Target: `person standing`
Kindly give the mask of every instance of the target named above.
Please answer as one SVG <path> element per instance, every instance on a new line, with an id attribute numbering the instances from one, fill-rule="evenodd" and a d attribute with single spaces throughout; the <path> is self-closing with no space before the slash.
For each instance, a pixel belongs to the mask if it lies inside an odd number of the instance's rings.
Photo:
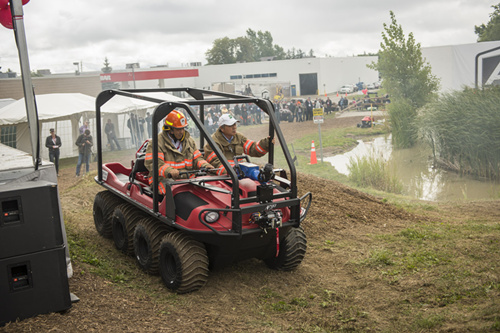
<path id="1" fill-rule="evenodd" d="M 85 122 L 84 120 L 84 124 L 79 128 L 80 135 L 84 133 L 85 131 L 85 130 L 89 129 L 89 122 L 87 119 Z"/>
<path id="2" fill-rule="evenodd" d="M 45 145 L 49 150 L 49 160 L 55 164 L 56 172 L 59 177 L 59 166 L 60 148 L 62 144 L 60 137 L 56 135 L 54 127 L 50 129 L 50 134 L 46 139 Z"/>
<path id="3" fill-rule="evenodd" d="M 327 99 L 325 103 L 326 107 L 325 108 L 325 113 L 328 114 L 332 112 L 332 102 L 330 98 L 331 97 L 327 97 Z"/>
<path id="4" fill-rule="evenodd" d="M 89 162 L 92 151 L 91 149 L 93 144 L 92 140 L 92 136 L 90 134 L 90 130 L 86 129 L 85 132 L 78 137 L 75 144 L 78 146 L 79 151 L 79 155 L 76 170 L 76 176 L 80 176 L 80 171 L 82 163 L 85 163 L 86 167 L 86 173 L 90 172 L 89 171 Z"/>
<path id="5" fill-rule="evenodd" d="M 152 138 L 153 133 L 152 128 L 152 115 L 148 112 L 146 112 L 146 116 L 145 119 L 147 127 L 148 137 L 148 138 Z"/>
<path id="6" fill-rule="evenodd" d="M 114 129 L 114 125 L 111 120 L 112 119 L 108 119 L 106 124 L 105 127 L 105 133 L 107 136 L 108 142 L 112 151 L 115 150 L 115 145 L 116 143 L 117 150 L 121 150 L 121 148 L 118 141 L 116 137 L 116 134 Z"/>
<path id="7" fill-rule="evenodd" d="M 312 102 L 310 97 L 308 97 L 305 103 L 305 111 L 306 121 L 312 120 L 313 108 L 313 102 Z"/>
<path id="8" fill-rule="evenodd" d="M 302 105 L 300 101 L 297 101 L 296 106 L 296 116 L 297 122 L 302 122 L 303 120 L 303 109 Z"/>

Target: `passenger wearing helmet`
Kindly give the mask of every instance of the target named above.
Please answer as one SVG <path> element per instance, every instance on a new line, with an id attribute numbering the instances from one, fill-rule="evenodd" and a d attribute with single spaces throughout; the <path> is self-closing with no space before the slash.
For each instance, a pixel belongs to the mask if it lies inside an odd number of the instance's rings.
<path id="1" fill-rule="evenodd" d="M 196 147 L 195 141 L 191 138 L 189 133 L 185 129 L 187 126 L 187 118 L 180 112 L 174 109 L 166 117 L 162 132 L 158 134 L 158 151 L 159 183 L 159 192 L 165 195 L 165 189 L 162 180 L 167 179 L 169 174 L 174 179 L 179 179 L 179 173 L 183 171 L 196 170 L 202 167 L 209 169 L 214 168 L 208 162 L 204 160 L 202 154 Z M 153 149 L 152 145 L 148 145 L 146 150 L 145 165 L 149 172 L 149 184 L 153 183 Z"/>
<path id="2" fill-rule="evenodd" d="M 231 166 L 234 166 L 234 156 L 237 156 L 245 154 L 254 157 L 260 157 L 265 155 L 269 149 L 270 137 L 267 137 L 257 142 L 248 139 L 242 134 L 237 131 L 237 121 L 232 114 L 224 114 L 219 118 L 218 125 L 218 129 L 212 136 L 213 139 L 217 144 L 226 158 L 229 162 Z M 219 175 L 226 172 L 220 161 L 209 145 L 207 143 L 204 148 L 204 155 L 207 161 L 215 168 L 221 168 L 217 171 Z M 275 144 L 275 139 L 273 138 L 271 143 Z"/>

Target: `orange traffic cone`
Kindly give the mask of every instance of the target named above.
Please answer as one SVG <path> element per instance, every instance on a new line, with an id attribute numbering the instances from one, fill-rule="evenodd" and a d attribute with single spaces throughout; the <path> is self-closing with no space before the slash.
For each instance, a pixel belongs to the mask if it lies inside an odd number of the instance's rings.
<path id="1" fill-rule="evenodd" d="M 310 165 L 315 164 L 317 164 L 316 150 L 315 149 L 314 140 L 312 140 L 311 153 L 310 163 L 309 163 Z"/>

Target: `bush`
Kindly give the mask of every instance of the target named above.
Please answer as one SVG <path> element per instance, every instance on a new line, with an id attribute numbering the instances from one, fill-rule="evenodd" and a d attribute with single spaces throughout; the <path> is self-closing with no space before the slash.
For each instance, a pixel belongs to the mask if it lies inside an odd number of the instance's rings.
<path id="1" fill-rule="evenodd" d="M 393 145 L 397 148 L 410 148 L 416 143 L 418 135 L 418 128 L 415 122 L 417 114 L 415 109 L 409 101 L 403 99 L 392 103 L 389 107 L 389 112 L 391 123 Z"/>

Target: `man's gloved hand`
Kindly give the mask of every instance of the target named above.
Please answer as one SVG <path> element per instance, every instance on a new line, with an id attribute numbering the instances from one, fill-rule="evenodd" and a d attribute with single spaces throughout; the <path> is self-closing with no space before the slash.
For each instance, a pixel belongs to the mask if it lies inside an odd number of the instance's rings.
<path id="1" fill-rule="evenodd" d="M 169 172 L 169 173 L 171 177 L 171 178 L 175 179 L 178 179 L 179 177 L 179 170 L 175 169 L 174 169 Z"/>

